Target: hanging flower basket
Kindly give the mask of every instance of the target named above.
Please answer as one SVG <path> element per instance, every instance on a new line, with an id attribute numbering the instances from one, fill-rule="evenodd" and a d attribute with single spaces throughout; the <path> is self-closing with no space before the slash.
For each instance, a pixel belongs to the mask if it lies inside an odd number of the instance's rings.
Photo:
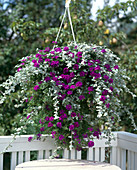
<path id="1" fill-rule="evenodd" d="M 7 95 L 9 95 L 13 92 L 18 91 L 19 104 L 15 107 L 25 106 L 24 112 L 25 118 L 23 117 L 21 121 L 28 123 L 34 128 L 36 133 L 34 138 L 30 136 L 28 139 L 29 143 L 32 139 L 40 139 L 42 134 L 48 134 L 55 138 L 57 146 L 59 146 L 72 149 L 73 147 L 80 151 L 84 147 L 94 147 L 94 138 L 100 139 L 102 131 L 108 138 L 108 143 L 111 139 L 111 130 L 116 128 L 120 119 L 120 115 L 125 107 L 121 104 L 120 95 L 124 90 L 133 95 L 126 86 L 125 80 L 127 77 L 117 64 L 119 59 L 113 52 L 105 47 L 93 45 L 93 44 L 90 45 L 83 43 L 76 45 L 75 37 L 71 20 L 69 9 L 70 0 L 66 1 L 66 7 L 64 15 L 56 40 L 57 40 L 67 11 L 69 17 L 74 43 L 68 43 L 68 45 L 60 48 L 55 40 L 53 50 L 48 47 L 44 50 L 38 50 L 35 55 L 27 56 L 20 60 L 22 64 L 16 65 L 17 71 L 14 76 L 10 76 L 8 80 L 1 85 L 5 90 L 0 100 L 0 103 L 3 103 Z M 131 113 L 127 110 L 134 126 L 137 129 Z"/>
<path id="2" fill-rule="evenodd" d="M 119 114 L 122 108 L 119 96 L 123 89 L 127 90 L 124 78 L 123 71 L 119 69 L 117 63 L 119 59 L 111 50 L 98 46 L 92 45 L 88 45 L 84 43 L 75 45 L 74 43 L 70 43 L 67 47 L 59 47 L 57 44 L 53 49 L 47 48 L 44 50 L 40 50 L 35 54 L 21 59 L 21 64 L 16 66 L 18 68 L 14 77 L 10 77 L 4 84 L 0 85 L 6 88 L 4 98 L 1 98 L 1 103 L 5 100 L 5 95 L 15 91 L 15 86 L 20 85 L 21 93 L 18 93 L 20 98 L 20 104 L 15 107 L 18 107 L 26 103 L 26 109 L 24 109 L 24 113 L 27 117 L 23 120 L 26 121 L 36 128 L 36 138 L 39 140 L 42 134 L 50 134 L 55 140 L 57 145 L 60 146 L 70 148 L 74 147 L 78 150 L 86 146 L 90 147 L 94 146 L 94 138 L 99 138 L 104 126 L 106 135 L 110 136 L 112 130 L 120 119 Z M 28 141 L 30 141 L 34 138 L 29 137 Z"/>

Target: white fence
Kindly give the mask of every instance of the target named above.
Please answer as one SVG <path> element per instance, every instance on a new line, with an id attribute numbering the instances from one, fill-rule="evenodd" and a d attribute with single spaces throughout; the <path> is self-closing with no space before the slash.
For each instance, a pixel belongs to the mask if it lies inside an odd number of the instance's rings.
<path id="1" fill-rule="evenodd" d="M 137 170 L 137 135 L 125 132 L 114 132 L 115 137 L 115 141 L 112 141 L 111 146 L 112 146 L 111 151 L 110 158 L 110 162 L 111 164 L 119 166 L 123 170 Z M 15 170 L 16 165 L 30 160 L 30 152 L 33 151 L 38 151 L 37 158 L 38 159 L 45 159 L 49 158 L 50 155 L 56 148 L 54 141 L 51 137 L 47 137 L 45 141 L 38 141 L 28 142 L 28 135 L 24 135 L 22 136 L 18 136 L 11 146 L 7 151 L 7 152 L 11 152 L 11 159 L 10 170 Z M 95 141 L 94 139 L 95 145 L 93 148 L 88 148 L 87 151 L 87 160 L 98 161 L 104 162 L 105 158 L 105 149 L 109 146 L 105 144 L 106 140 L 105 139 L 99 140 L 96 139 Z M 81 151 L 77 151 L 73 150 L 70 151 L 66 149 L 64 151 L 63 158 L 74 159 L 81 159 L 82 154 Z M 0 152 L 4 150 L 4 149 L 8 144 L 11 141 L 12 137 L 10 136 L 0 136 Z M 3 170 L 3 162 L 4 158 L 2 153 L 0 156 L 0 170 Z"/>

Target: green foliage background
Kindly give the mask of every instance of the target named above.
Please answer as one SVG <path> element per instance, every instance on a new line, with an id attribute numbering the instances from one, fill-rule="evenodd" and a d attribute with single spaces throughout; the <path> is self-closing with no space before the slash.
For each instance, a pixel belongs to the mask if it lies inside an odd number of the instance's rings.
<path id="1" fill-rule="evenodd" d="M 14 67 L 17 63 L 19 59 L 36 51 L 36 47 L 42 49 L 48 46 L 52 46 L 51 42 L 55 40 L 64 9 L 65 0 L 61 0 L 23 0 L 9 0 L 5 1 L 1 0 L 0 3 L 0 81 L 1 83 L 6 80 L 8 76 L 13 74 L 15 70 Z M 127 75 L 132 79 L 126 83 L 128 83 L 128 87 L 137 95 L 137 46 L 136 42 L 137 40 L 137 0 L 131 1 L 130 0 L 125 3 L 117 3 L 112 7 L 108 6 L 108 2 L 106 2 L 102 10 L 98 10 L 97 15 L 97 19 L 92 19 L 92 15 L 91 11 L 92 7 L 92 1 L 88 0 L 72 0 L 70 10 L 77 42 L 93 43 L 106 46 L 112 49 L 121 59 L 119 65 L 126 69 Z M 0 135 L 8 135 L 12 133 L 14 128 L 19 126 L 19 118 L 22 113 L 22 108 L 15 110 L 14 105 L 18 101 L 16 92 L 7 99 L 4 105 L 0 109 Z M 72 37 L 68 18 L 65 19 L 64 27 L 61 32 L 59 40 L 59 44 L 66 44 L 70 41 L 72 41 Z M 137 123 L 137 98 L 133 99 L 128 94 L 128 97 L 125 93 L 122 99 L 124 104 L 129 104 Z M 125 112 L 125 116 L 121 116 L 121 125 L 123 129 L 130 132 L 134 132 L 134 128 L 132 126 L 127 114 Z M 32 133 L 31 127 L 29 128 L 27 133 Z"/>

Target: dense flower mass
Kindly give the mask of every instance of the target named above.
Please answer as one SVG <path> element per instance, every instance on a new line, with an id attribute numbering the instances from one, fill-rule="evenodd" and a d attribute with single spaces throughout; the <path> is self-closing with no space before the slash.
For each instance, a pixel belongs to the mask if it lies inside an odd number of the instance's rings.
<path id="1" fill-rule="evenodd" d="M 15 86 L 20 85 L 21 87 L 21 96 L 19 96 L 21 105 L 25 104 L 24 114 L 27 119 L 22 118 L 36 128 L 37 133 L 34 138 L 39 140 L 42 134 L 47 134 L 51 135 L 59 146 L 68 147 L 72 148 L 72 146 L 79 150 L 86 146 L 90 147 L 94 147 L 94 139 L 99 139 L 103 130 L 101 125 L 103 124 L 105 128 L 105 134 L 110 135 L 111 133 L 111 129 L 115 127 L 117 121 L 119 121 L 119 114 L 122 107 L 120 104 L 120 94 L 126 86 L 124 79 L 123 73 L 117 64 L 119 58 L 106 48 L 105 49 L 99 46 L 83 44 L 79 44 L 76 46 L 72 43 L 64 47 L 58 47 L 57 42 L 53 42 L 55 45 L 53 49 L 47 48 L 43 50 L 38 50 L 36 54 L 25 58 L 21 59 L 21 64 L 18 65 L 16 74 L 12 79 L 8 85 L 7 81 L 3 86 L 6 89 L 12 89 L 10 91 L 6 90 L 5 94 L 11 94 L 12 91 L 15 91 Z M 5 96 L 1 99 L 1 103 L 5 100 Z M 33 138 L 29 137 L 28 141 L 30 142 Z M 11 82 L 14 81 L 13 84 Z"/>

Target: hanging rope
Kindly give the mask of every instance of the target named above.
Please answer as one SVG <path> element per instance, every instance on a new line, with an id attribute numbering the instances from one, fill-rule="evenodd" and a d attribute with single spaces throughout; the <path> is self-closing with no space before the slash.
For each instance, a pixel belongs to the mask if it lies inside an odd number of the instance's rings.
<path id="1" fill-rule="evenodd" d="M 76 45 L 76 41 L 74 32 L 72 22 L 70 14 L 69 6 L 67 9 L 68 9 L 68 15 L 70 23 L 72 33 L 74 42 Z"/>
<path id="2" fill-rule="evenodd" d="M 65 9 L 64 15 L 59 29 L 57 36 L 55 41 L 57 42 L 57 40 L 58 40 L 61 29 L 65 18 L 67 9 Z"/>
<path id="3" fill-rule="evenodd" d="M 74 32 L 72 22 L 69 8 L 69 3 L 70 5 L 71 0 L 66 0 L 65 9 L 64 15 L 59 29 L 55 42 L 56 40 L 56 43 L 59 37 L 60 32 L 65 18 L 66 16 L 66 12 L 68 12 L 68 16 L 71 28 L 73 38 L 75 45 L 76 43 L 76 41 Z"/>

